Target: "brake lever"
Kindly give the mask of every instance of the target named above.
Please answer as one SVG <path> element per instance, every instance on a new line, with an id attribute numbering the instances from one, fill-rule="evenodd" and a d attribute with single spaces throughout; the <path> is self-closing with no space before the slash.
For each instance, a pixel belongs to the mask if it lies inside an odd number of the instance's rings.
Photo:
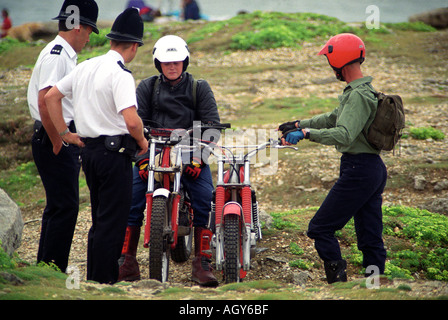
<path id="1" fill-rule="evenodd" d="M 279 149 L 286 149 L 284 148 L 292 149 L 296 151 L 297 151 L 300 149 L 297 147 L 286 145 L 282 145 L 281 140 L 282 139 L 277 139 L 279 140 L 273 140 L 272 148 L 273 147 Z"/>

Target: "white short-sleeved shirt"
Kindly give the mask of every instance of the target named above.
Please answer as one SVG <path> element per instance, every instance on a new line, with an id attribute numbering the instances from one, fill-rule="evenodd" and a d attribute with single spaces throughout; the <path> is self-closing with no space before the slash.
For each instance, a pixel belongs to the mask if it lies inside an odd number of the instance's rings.
<path id="1" fill-rule="evenodd" d="M 56 86 L 61 93 L 66 96 L 72 98 L 74 108 L 75 120 L 78 134 L 82 137 L 96 138 L 101 135 L 120 135 L 129 133 L 121 111 L 127 108 L 134 106 L 137 108 L 135 85 L 134 79 L 130 71 L 125 68 L 123 62 L 123 57 L 116 51 L 110 50 L 107 54 L 87 60 L 80 64 L 66 77 L 57 83 Z"/>
<path id="2" fill-rule="evenodd" d="M 38 105 L 38 94 L 40 90 L 53 86 L 60 80 L 72 71 L 76 67 L 77 61 L 77 54 L 67 41 L 59 35 L 43 49 L 40 54 L 35 65 L 29 84 L 28 89 L 27 96 L 29 108 L 32 118 L 35 120 L 41 121 Z M 68 125 L 74 118 L 72 101 L 68 98 L 63 98 L 62 103 L 64 120 Z"/>

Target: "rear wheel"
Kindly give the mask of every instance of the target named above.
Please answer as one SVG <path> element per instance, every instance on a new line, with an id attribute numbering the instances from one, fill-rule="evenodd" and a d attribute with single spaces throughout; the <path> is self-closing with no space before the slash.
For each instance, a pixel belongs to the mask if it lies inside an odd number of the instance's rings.
<path id="1" fill-rule="evenodd" d="M 225 264 L 224 268 L 225 280 L 226 283 L 239 282 L 240 278 L 240 217 L 237 215 L 232 214 L 224 216 L 224 248 Z"/>
<path id="2" fill-rule="evenodd" d="M 151 216 L 151 226 L 149 246 L 149 277 L 165 283 L 168 279 L 170 254 L 169 235 L 165 234 L 164 230 L 170 230 L 169 224 L 168 207 L 167 198 L 163 197 L 155 197 L 153 200 Z"/>

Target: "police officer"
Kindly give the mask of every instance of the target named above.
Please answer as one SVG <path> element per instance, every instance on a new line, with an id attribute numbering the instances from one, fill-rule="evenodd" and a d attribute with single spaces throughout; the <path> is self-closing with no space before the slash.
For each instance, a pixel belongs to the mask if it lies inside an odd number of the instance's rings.
<path id="1" fill-rule="evenodd" d="M 143 22 L 136 8 L 128 8 L 117 17 L 107 38 L 111 39 L 111 49 L 107 54 L 87 60 L 79 65 L 66 77 L 57 83 L 45 97 L 52 121 L 65 142 L 81 146 L 82 165 L 90 191 L 92 214 L 92 225 L 88 234 L 87 279 L 103 283 L 116 283 L 118 276 L 118 263 L 124 238 L 128 215 L 130 209 L 132 194 L 132 164 L 131 159 L 139 148 L 141 153 L 147 152 L 148 143 L 143 134 L 143 124 L 137 113 L 137 105 L 134 79 L 130 71 L 126 69 L 124 64 L 133 60 L 139 46 L 143 45 Z M 61 106 L 60 102 L 65 95 L 73 97 L 75 120 L 78 125 L 78 134 L 71 132 L 62 119 Z"/>
<path id="2" fill-rule="evenodd" d="M 80 166 L 79 156 L 80 152 L 79 147 L 73 145 L 62 147 L 63 143 L 61 138 L 50 119 L 44 99 L 45 94 L 61 79 L 76 67 L 77 55 L 83 48 L 89 40 L 89 36 L 92 31 L 98 33 L 96 25 L 98 14 L 98 6 L 94 0 L 65 0 L 59 14 L 54 20 L 59 20 L 59 32 L 55 39 L 48 44 L 41 52 L 38 58 L 31 77 L 28 89 L 28 102 L 31 115 L 35 121 L 32 142 L 32 149 L 34 160 L 41 178 L 46 194 L 46 206 L 43 213 L 41 233 L 37 258 L 37 262 L 55 263 L 61 271 L 65 272 L 68 262 L 69 254 L 79 208 L 79 186 L 78 181 Z M 64 122 L 71 130 L 75 131 L 72 100 L 65 97 L 62 102 Z M 79 16 L 72 16 L 71 5 L 79 9 Z M 71 21 L 66 20 L 71 16 Z M 73 22 L 78 21 L 79 25 Z"/>
<path id="3" fill-rule="evenodd" d="M 333 111 L 305 120 L 284 123 L 278 128 L 283 132 L 286 143 L 294 144 L 304 138 L 326 145 L 335 145 L 337 150 L 342 153 L 339 178 L 309 224 L 307 235 L 315 241 L 316 250 L 323 261 L 328 283 L 347 281 L 346 262 L 342 257 L 340 247 L 334 232 L 344 227 L 353 216 L 357 237 L 358 247 L 363 254 L 363 267 L 375 266 L 377 274 L 383 274 L 385 269 L 386 251 L 384 247 L 382 236 L 383 225 L 382 220 L 382 195 L 387 179 L 387 171 L 377 149 L 370 145 L 365 135 L 375 116 L 378 102 L 374 95 L 375 91 L 371 84 L 372 77 L 364 77 L 361 68 L 366 53 L 363 41 L 354 34 L 343 33 L 332 37 L 318 54 L 326 56 L 338 79 L 347 83 L 343 93 L 339 98 L 340 106 Z"/>

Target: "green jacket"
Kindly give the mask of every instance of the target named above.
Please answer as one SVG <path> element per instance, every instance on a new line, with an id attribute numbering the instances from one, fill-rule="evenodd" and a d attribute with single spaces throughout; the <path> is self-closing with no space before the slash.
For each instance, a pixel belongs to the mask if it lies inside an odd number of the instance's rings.
<path id="1" fill-rule="evenodd" d="M 375 117 L 378 101 L 373 93 L 375 91 L 371 84 L 372 77 L 363 77 L 349 83 L 339 97 L 340 106 L 331 112 L 325 113 L 300 122 L 301 128 L 310 128 L 310 140 L 316 142 L 326 145 L 334 145 L 339 152 L 353 154 L 366 153 L 379 154 L 380 151 L 371 146 L 364 135 Z"/>

